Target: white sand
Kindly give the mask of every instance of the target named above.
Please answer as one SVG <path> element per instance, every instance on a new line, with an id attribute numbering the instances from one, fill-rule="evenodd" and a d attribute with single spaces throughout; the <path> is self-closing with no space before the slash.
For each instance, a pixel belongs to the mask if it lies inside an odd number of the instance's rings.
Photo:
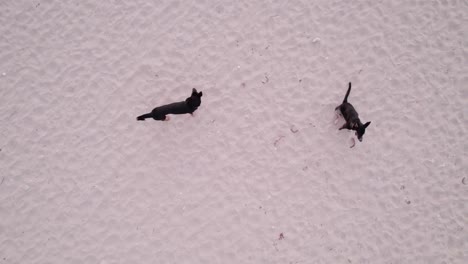
<path id="1" fill-rule="evenodd" d="M 402 0 L 374 1 L 169 1 L 47 1 L 1 0 L 0 11 L 0 263 L 297 263 L 468 263 L 468 177 L 467 151 L 468 147 L 468 2 L 460 0 L 424 1 Z M 173 116 L 171 122 L 135 121 L 136 116 L 162 104 L 185 99 L 194 86 L 205 93 L 196 116 Z M 349 149 L 354 132 L 337 129 L 340 124 L 333 124 L 334 107 L 342 102 L 349 81 L 354 82 L 350 98 L 363 121 L 372 121 L 362 142 Z"/>

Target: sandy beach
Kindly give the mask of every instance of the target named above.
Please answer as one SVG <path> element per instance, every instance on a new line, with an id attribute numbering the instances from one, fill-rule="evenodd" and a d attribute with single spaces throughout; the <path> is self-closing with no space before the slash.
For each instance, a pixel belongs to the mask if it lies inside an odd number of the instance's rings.
<path id="1" fill-rule="evenodd" d="M 162 263 L 345 264 L 468 264 L 468 1 L 457 0 L 329 1 L 144 1 L 1 0 L 0 5 L 0 264 Z M 203 92 L 202 103 L 194 115 L 171 116 L 171 121 L 136 121 L 136 117 L 161 105 L 186 99 L 194 87 Z M 349 98 L 363 122 L 372 121 L 360 143 L 351 130 L 338 130 L 345 120 L 335 121 L 335 109 L 343 100 L 350 81 L 353 87 Z"/>

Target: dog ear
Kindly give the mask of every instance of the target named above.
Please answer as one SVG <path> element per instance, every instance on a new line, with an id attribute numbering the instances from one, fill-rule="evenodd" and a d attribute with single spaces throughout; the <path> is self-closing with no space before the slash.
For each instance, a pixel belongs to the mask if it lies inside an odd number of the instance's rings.
<path id="1" fill-rule="evenodd" d="M 203 93 L 201 92 L 199 92 L 198 95 L 200 97 L 202 97 Z"/>
<path id="2" fill-rule="evenodd" d="M 370 124 L 372 122 L 368 122 L 364 124 L 364 128 L 367 128 Z"/>

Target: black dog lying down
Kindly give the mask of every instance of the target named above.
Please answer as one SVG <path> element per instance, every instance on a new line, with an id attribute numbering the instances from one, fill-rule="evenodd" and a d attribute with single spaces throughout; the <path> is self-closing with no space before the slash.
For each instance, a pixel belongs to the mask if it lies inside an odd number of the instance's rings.
<path id="1" fill-rule="evenodd" d="M 151 113 L 145 114 L 137 117 L 137 120 L 143 121 L 147 118 L 152 118 L 156 120 L 162 120 L 160 121 L 168 120 L 167 114 L 192 114 L 200 106 L 201 102 L 202 92 L 197 92 L 196 88 L 193 88 L 191 96 L 186 99 L 185 101 L 173 103 L 166 105 L 160 106 L 153 109 Z"/>
<path id="2" fill-rule="evenodd" d="M 351 89 L 351 83 L 350 81 L 348 90 L 342 104 L 338 106 L 335 110 L 339 109 L 344 118 L 346 122 L 339 130 L 344 129 L 354 130 L 356 131 L 356 135 L 358 138 L 358 140 L 362 142 L 362 138 L 365 133 L 365 129 L 369 126 L 371 122 L 368 122 L 364 124 L 362 124 L 359 118 L 358 114 L 355 109 L 351 104 L 347 102 L 347 99 L 350 93 Z"/>

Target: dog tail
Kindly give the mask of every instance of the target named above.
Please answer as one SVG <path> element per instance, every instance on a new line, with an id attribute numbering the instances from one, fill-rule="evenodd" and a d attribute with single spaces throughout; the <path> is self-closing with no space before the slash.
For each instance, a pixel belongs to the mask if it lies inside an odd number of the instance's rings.
<path id="1" fill-rule="evenodd" d="M 150 113 L 146 114 L 145 114 L 137 117 L 138 122 L 139 121 L 143 121 L 147 118 L 151 118 L 152 116 L 152 114 Z"/>
<path id="2" fill-rule="evenodd" d="M 350 93 L 351 89 L 351 81 L 349 84 L 349 88 L 348 88 L 347 92 L 343 101 L 343 103 L 346 103 L 347 101 L 347 99 Z"/>

